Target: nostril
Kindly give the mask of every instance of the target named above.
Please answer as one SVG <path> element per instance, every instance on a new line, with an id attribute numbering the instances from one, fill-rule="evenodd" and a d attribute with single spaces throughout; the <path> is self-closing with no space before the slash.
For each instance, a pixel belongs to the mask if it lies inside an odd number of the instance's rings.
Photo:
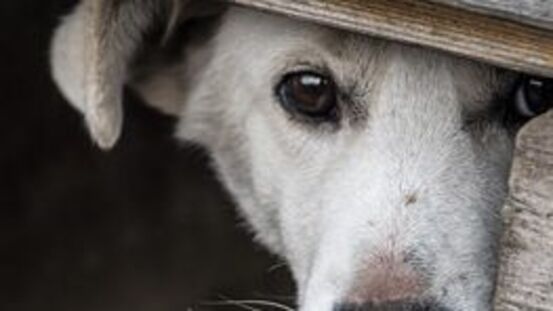
<path id="1" fill-rule="evenodd" d="M 401 301 L 397 301 L 393 302 L 379 303 L 349 304 L 339 304 L 334 306 L 333 311 L 448 311 L 450 310 L 438 304 L 428 303 L 417 303 Z"/>

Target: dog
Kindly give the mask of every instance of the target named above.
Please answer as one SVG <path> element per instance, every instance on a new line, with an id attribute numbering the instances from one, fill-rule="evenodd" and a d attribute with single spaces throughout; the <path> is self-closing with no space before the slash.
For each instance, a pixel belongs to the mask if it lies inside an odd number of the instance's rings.
<path id="1" fill-rule="evenodd" d="M 115 145 L 123 121 L 122 96 L 125 85 L 139 94 L 150 106 L 178 118 L 177 139 L 202 145 L 211 153 L 216 170 L 259 242 L 288 262 L 298 287 L 297 307 L 303 311 L 386 310 L 490 310 L 496 271 L 497 241 L 501 229 L 500 210 L 505 196 L 515 133 L 525 121 L 541 112 L 546 104 L 541 90 L 547 81 L 433 50 L 374 38 L 245 8 L 208 1 L 85 0 L 60 24 L 53 39 L 51 58 L 54 78 L 69 102 L 83 113 L 93 138 L 102 149 Z"/>

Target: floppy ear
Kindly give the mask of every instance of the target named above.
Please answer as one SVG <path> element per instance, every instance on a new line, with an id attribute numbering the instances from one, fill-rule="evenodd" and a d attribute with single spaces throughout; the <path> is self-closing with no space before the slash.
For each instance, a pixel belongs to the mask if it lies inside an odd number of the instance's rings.
<path id="1" fill-rule="evenodd" d="M 121 133 L 123 120 L 122 102 L 123 88 L 129 79 L 130 73 L 129 67 L 138 53 L 148 32 L 159 26 L 166 27 L 166 35 L 183 20 L 201 12 L 209 1 L 203 0 L 83 0 L 72 13 L 66 17 L 54 35 L 51 52 L 51 59 L 54 79 L 69 102 L 83 114 L 92 137 L 101 148 L 108 149 L 114 146 Z"/>

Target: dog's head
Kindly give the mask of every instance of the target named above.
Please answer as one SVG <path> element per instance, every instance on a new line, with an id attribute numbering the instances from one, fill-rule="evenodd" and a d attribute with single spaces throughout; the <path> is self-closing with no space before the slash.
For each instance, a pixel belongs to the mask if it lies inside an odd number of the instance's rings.
<path id="1" fill-rule="evenodd" d="M 151 105 L 180 118 L 177 138 L 199 143 L 212 152 L 219 174 L 260 241 L 288 261 L 298 284 L 301 311 L 366 310 L 489 310 L 495 272 L 496 240 L 500 223 L 498 214 L 506 188 L 513 138 L 520 114 L 529 116 L 541 109 L 536 82 L 507 71 L 425 49 L 393 43 L 240 8 L 215 8 L 203 1 L 201 6 L 189 1 L 87 1 L 83 2 L 64 22 L 55 35 L 52 58 L 55 78 L 71 103 L 84 113 L 92 135 L 101 146 L 109 147 L 116 141 L 122 121 L 121 100 L 123 84 L 131 85 Z"/>

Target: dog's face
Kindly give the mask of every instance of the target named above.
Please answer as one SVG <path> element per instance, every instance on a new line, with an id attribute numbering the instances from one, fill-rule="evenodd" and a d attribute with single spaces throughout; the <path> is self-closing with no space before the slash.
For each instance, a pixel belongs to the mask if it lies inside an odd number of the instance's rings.
<path id="1" fill-rule="evenodd" d="M 211 37 L 185 45 L 177 61 L 150 70 L 132 83 L 148 102 L 179 117 L 178 139 L 200 143 L 211 151 L 220 175 L 259 240 L 287 260 L 296 279 L 299 291 L 299 308 L 304 311 L 363 310 L 490 310 L 495 269 L 496 243 L 500 220 L 498 215 L 505 193 L 515 126 L 508 107 L 518 80 L 513 73 L 441 53 L 384 41 L 239 8 L 227 9 Z M 63 88 L 63 72 L 56 76 Z M 68 39 L 57 37 L 58 43 Z"/>
<path id="2" fill-rule="evenodd" d="M 300 305 L 306 310 L 331 310 L 334 305 L 396 302 L 429 304 L 451 310 L 485 310 L 489 308 L 494 272 L 495 241 L 499 223 L 498 212 L 505 191 L 512 137 L 502 118 L 497 115 L 497 100 L 511 90 L 513 77 L 490 67 L 416 48 L 399 45 L 244 10 L 231 10 L 226 15 L 215 38 L 208 45 L 190 48 L 184 58 L 193 64 L 182 72 L 185 81 L 197 81 L 186 88 L 187 103 L 182 110 L 178 138 L 200 142 L 211 150 L 221 175 L 259 239 L 289 262 L 300 290 Z M 202 59 L 207 54 L 212 55 L 210 60 Z"/>

